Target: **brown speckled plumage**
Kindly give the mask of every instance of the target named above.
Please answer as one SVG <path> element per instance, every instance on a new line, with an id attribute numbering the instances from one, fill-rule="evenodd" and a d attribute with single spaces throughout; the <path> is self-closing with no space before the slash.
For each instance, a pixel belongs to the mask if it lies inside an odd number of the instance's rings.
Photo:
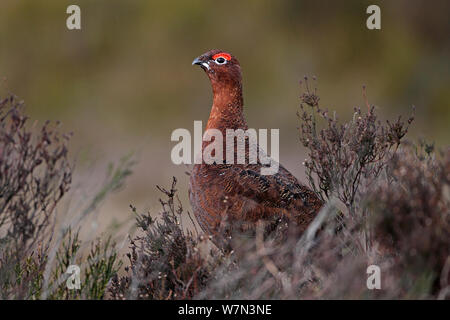
<path id="1" fill-rule="evenodd" d="M 271 175 L 261 175 L 261 164 L 248 164 L 248 157 L 245 164 L 195 164 L 190 178 L 189 195 L 194 214 L 200 226 L 206 233 L 216 236 L 221 224 L 224 220 L 240 222 L 243 229 L 253 229 L 259 219 L 274 221 L 278 218 L 284 217 L 294 222 L 304 231 L 322 205 L 321 201 L 312 191 L 302 184 L 288 171 L 280 164 L 278 173 Z M 230 55 L 231 60 L 222 65 L 216 64 L 211 57 L 224 51 L 218 50 L 212 50 L 195 59 L 193 63 L 202 66 L 211 81 L 213 92 L 213 104 L 206 129 L 219 129 L 225 138 L 225 129 L 248 129 L 243 113 L 243 103 L 240 65 L 236 58 Z M 223 150 L 225 159 L 226 150 L 224 137 L 224 145 Z M 211 142 L 203 142 L 203 149 Z M 216 245 L 221 241 L 216 240 Z M 208 62 L 208 66 L 203 65 Z"/>

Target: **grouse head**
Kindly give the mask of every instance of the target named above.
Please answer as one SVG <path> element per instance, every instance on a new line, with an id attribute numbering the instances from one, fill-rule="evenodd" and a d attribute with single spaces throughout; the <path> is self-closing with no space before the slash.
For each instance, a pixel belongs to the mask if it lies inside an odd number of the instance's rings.
<path id="1" fill-rule="evenodd" d="M 242 78 L 240 65 L 237 59 L 231 54 L 219 49 L 213 49 L 194 59 L 192 63 L 194 65 L 198 65 L 206 72 L 212 84 L 213 88 L 217 86 L 236 86 L 240 87 Z"/>

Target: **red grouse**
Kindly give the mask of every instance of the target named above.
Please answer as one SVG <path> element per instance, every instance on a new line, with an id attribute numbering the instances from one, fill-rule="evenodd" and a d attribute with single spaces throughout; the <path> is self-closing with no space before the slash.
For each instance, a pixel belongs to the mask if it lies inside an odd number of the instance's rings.
<path id="1" fill-rule="evenodd" d="M 280 165 L 278 172 L 272 175 L 261 175 L 261 169 L 263 165 L 259 161 L 255 164 L 249 164 L 248 157 L 247 151 L 245 164 L 227 164 L 225 160 L 221 163 L 208 164 L 204 162 L 194 165 L 190 178 L 189 195 L 194 214 L 201 228 L 208 234 L 212 236 L 216 245 L 223 246 L 222 238 L 226 235 L 221 227 L 224 221 L 231 221 L 238 222 L 241 229 L 248 230 L 254 229 L 258 220 L 276 221 L 280 218 L 286 218 L 296 224 L 301 231 L 305 230 L 323 204 L 316 194 L 298 181 L 290 172 Z M 200 66 L 205 71 L 211 82 L 213 93 L 213 103 L 206 129 L 219 129 L 224 138 L 228 129 L 248 129 L 243 113 L 242 81 L 240 64 L 234 56 L 221 50 L 216 49 L 205 53 L 194 60 L 192 64 Z M 203 141 L 202 152 L 207 146 L 211 141 Z M 224 160 L 226 153 L 225 137 L 223 141 Z"/>

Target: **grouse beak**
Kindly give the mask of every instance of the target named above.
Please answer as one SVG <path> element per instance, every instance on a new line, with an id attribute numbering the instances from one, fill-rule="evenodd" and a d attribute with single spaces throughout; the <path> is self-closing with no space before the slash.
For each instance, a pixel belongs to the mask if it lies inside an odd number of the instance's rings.
<path id="1" fill-rule="evenodd" d="M 202 67 L 202 68 L 206 70 L 210 70 L 210 67 L 208 63 L 203 61 L 201 57 L 198 57 L 193 60 L 192 65 L 198 65 Z"/>
<path id="2" fill-rule="evenodd" d="M 202 63 L 202 62 L 199 57 L 198 57 L 194 59 L 192 63 L 192 65 L 201 65 Z"/>

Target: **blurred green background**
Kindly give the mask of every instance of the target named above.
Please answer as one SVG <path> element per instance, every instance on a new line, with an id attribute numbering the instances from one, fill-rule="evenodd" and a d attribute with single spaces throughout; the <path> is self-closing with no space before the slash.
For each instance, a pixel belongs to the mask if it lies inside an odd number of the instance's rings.
<path id="1" fill-rule="evenodd" d="M 178 127 L 192 129 L 194 120 L 207 120 L 211 103 L 211 93 L 207 78 L 200 69 L 191 66 L 192 59 L 212 48 L 220 48 L 232 52 L 240 60 L 244 75 L 244 95 L 248 124 L 254 128 L 280 128 L 280 160 L 296 175 L 302 178 L 304 153 L 298 142 L 296 113 L 299 103 L 299 81 L 304 75 L 317 76 L 322 106 L 337 110 L 342 119 L 350 117 L 354 106 L 363 105 L 362 86 L 366 85 L 370 103 L 377 105 L 383 119 L 401 113 L 408 117 L 412 105 L 417 106 L 416 119 L 410 137 L 424 136 L 441 147 L 450 143 L 450 78 L 449 74 L 450 48 L 450 1 L 230 1 L 172 1 L 116 0 L 0 0 L 0 93 L 13 92 L 26 102 L 28 112 L 33 119 L 62 120 L 65 131 L 73 131 L 72 149 L 80 175 L 92 179 L 92 168 L 116 159 L 130 151 L 136 151 L 139 162 L 126 188 L 106 205 L 103 217 L 122 220 L 130 217 L 129 204 L 151 208 L 157 204 L 156 184 L 169 185 L 172 175 L 178 176 L 182 202 L 187 204 L 187 168 L 174 166 L 170 160 L 170 133 Z M 66 9 L 69 4 L 79 4 L 82 15 L 82 31 L 69 31 L 66 27 Z M 366 7 L 374 3 L 381 7 L 381 30 L 367 30 L 366 25 Z"/>

